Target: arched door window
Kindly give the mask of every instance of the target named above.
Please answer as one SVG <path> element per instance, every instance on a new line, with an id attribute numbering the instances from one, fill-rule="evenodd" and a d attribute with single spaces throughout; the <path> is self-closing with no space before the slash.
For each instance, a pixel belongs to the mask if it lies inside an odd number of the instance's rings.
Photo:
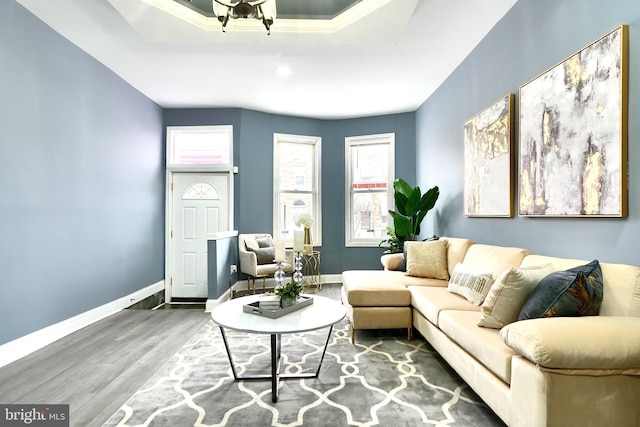
<path id="1" fill-rule="evenodd" d="M 197 182 L 192 184 L 185 189 L 183 193 L 182 200 L 219 200 L 220 198 L 219 193 L 215 187 L 209 183 L 205 182 Z"/>

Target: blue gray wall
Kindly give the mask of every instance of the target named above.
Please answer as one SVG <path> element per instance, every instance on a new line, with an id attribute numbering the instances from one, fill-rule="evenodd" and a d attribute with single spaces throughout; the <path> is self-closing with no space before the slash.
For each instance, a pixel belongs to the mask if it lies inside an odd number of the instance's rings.
<path id="1" fill-rule="evenodd" d="M 162 110 L 97 62 L 51 30 L 13 1 L 0 2 L 0 223 L 0 340 L 1 344 L 119 298 L 164 278 L 164 125 L 234 125 L 234 162 L 241 171 L 235 178 L 235 228 L 242 232 L 272 230 L 273 132 L 322 136 L 323 245 L 322 274 L 337 274 L 348 268 L 380 268 L 378 248 L 344 248 L 344 138 L 348 136 L 396 132 L 396 175 L 425 189 L 438 184 L 442 193 L 435 212 L 429 214 L 423 228 L 424 237 L 433 234 L 470 237 L 478 242 L 522 246 L 544 254 L 640 264 L 634 243 L 640 232 L 640 156 L 638 111 L 639 89 L 640 4 L 636 1 L 562 0 L 520 0 L 448 79 L 415 113 L 344 120 L 321 120 L 283 116 L 239 109 Z M 467 218 L 462 215 L 463 165 L 462 125 L 470 117 L 510 91 L 515 94 L 524 83 L 623 23 L 630 24 L 629 145 L 629 217 L 625 219 L 509 219 Z"/>
<path id="2" fill-rule="evenodd" d="M 7 342 L 127 295 L 164 278 L 164 161 L 162 110 L 106 68 L 43 24 L 14 1 L 1 1 L 0 7 L 0 345 Z"/>
<path id="3" fill-rule="evenodd" d="M 417 111 L 417 140 L 418 182 L 423 185 L 440 185 L 441 196 L 437 206 L 436 232 L 441 235 L 470 237 L 478 242 L 526 247 L 540 254 L 640 265 L 640 257 L 637 250 L 637 238 L 640 234 L 640 143 L 639 103 L 640 99 L 640 3 L 636 1 L 613 0 L 604 2 L 600 0 L 519 0 L 515 5 L 446 81 Z M 463 216 L 463 123 L 506 93 L 516 93 L 516 118 L 519 87 L 523 84 L 622 24 L 629 24 L 630 67 L 629 74 L 629 217 L 624 219 L 527 218 L 517 217 L 511 219 L 467 218 Z"/>
<path id="4" fill-rule="evenodd" d="M 343 120 L 323 120 L 277 115 L 241 109 L 177 109 L 164 111 L 165 126 L 219 125 L 228 124 L 234 125 L 234 162 L 240 171 L 235 177 L 235 227 L 240 233 L 263 232 L 273 232 L 273 133 L 322 136 L 322 179 L 323 217 L 322 274 L 338 274 L 347 269 L 364 268 L 380 268 L 379 258 L 382 250 L 378 248 L 346 248 L 344 244 L 345 174 L 345 137 L 392 132 L 396 134 L 396 175 L 414 183 L 416 174 L 415 151 L 415 113 L 409 113 Z"/>

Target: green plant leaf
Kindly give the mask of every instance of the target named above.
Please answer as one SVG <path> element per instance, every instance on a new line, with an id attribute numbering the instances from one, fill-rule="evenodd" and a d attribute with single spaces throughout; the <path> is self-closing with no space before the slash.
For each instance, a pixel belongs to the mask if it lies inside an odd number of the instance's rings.
<path id="1" fill-rule="evenodd" d="M 394 192 L 394 198 L 396 210 L 389 210 L 389 213 L 393 220 L 393 227 L 387 227 L 387 238 L 379 243 L 379 247 L 384 248 L 391 252 L 402 252 L 405 241 L 414 241 L 420 233 L 420 226 L 428 212 L 434 207 L 439 195 L 439 188 L 436 186 L 430 189 L 423 195 L 419 186 L 413 188 L 405 181 L 399 178 L 393 182 Z"/>
<path id="2" fill-rule="evenodd" d="M 394 199 L 396 208 L 398 213 L 404 215 L 408 214 L 406 212 L 407 199 L 408 200 L 407 196 L 401 193 L 396 192 L 395 194 L 394 192 Z"/>
<path id="3" fill-rule="evenodd" d="M 419 208 L 419 204 L 421 200 L 421 192 L 419 187 L 415 187 L 410 193 L 406 203 L 405 210 L 405 215 L 410 217 L 414 217 Z"/>
<path id="4" fill-rule="evenodd" d="M 398 179 L 395 179 L 393 185 L 395 194 L 396 193 L 400 193 L 407 197 L 409 196 L 413 189 L 407 182 L 400 178 L 396 178 Z"/>
<path id="5" fill-rule="evenodd" d="M 409 236 L 412 234 L 413 228 L 411 221 L 405 217 L 401 215 L 394 215 L 394 225 L 395 231 L 397 236 Z"/>

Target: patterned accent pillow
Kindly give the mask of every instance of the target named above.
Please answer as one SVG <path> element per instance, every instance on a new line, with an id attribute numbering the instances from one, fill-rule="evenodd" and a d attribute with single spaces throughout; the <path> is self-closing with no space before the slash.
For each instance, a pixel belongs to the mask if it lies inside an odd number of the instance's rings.
<path id="1" fill-rule="evenodd" d="M 481 305 L 485 298 L 488 293 L 493 282 L 492 271 L 482 271 L 468 268 L 459 262 L 455 267 L 448 284 L 447 290 L 452 293 L 462 296 L 475 305 Z"/>
<path id="2" fill-rule="evenodd" d="M 446 280 L 449 278 L 447 264 L 447 243 L 443 240 L 435 241 L 406 241 L 405 245 L 407 253 L 406 260 L 406 275 L 420 277 Z"/>
<path id="3" fill-rule="evenodd" d="M 477 326 L 499 329 L 518 320 L 518 316 L 523 306 L 533 290 L 541 280 L 553 271 L 551 263 L 544 266 L 514 267 L 508 269 L 497 278 L 492 285 L 481 307 L 481 316 Z"/>
<path id="4" fill-rule="evenodd" d="M 535 318 L 567 316 L 577 316 L 598 315 L 603 296 L 603 281 L 601 268 L 597 259 L 585 265 L 576 267 L 563 271 L 551 273 L 543 279 L 533 291 L 518 316 L 518 320 L 523 320 Z"/>

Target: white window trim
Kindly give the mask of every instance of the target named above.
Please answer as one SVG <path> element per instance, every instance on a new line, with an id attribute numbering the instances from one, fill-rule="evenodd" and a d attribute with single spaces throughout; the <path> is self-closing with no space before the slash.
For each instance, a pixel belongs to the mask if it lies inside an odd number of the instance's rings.
<path id="1" fill-rule="evenodd" d="M 352 238 L 351 233 L 352 226 L 351 222 L 353 217 L 351 210 L 352 195 L 351 152 L 351 147 L 358 145 L 384 144 L 388 143 L 390 149 L 388 187 L 389 188 L 387 202 L 390 209 L 394 209 L 393 184 L 395 177 L 395 133 L 388 133 L 384 134 L 380 134 L 346 137 L 345 140 L 345 179 L 346 183 L 345 194 L 345 247 L 377 247 L 384 238 L 358 239 Z M 388 217 L 388 225 L 390 225 Z"/>
<path id="2" fill-rule="evenodd" d="M 278 201 L 279 185 L 279 173 L 278 142 L 310 144 L 315 146 L 314 182 L 316 191 L 314 200 L 313 200 L 316 211 L 312 213 L 314 220 L 314 225 L 312 229 L 313 246 L 322 246 L 322 234 L 321 175 L 321 146 L 322 138 L 315 136 L 294 135 L 288 134 L 274 133 L 274 153 L 273 157 L 274 161 L 273 186 L 273 225 L 272 234 L 274 237 L 279 235 L 278 225 L 279 207 Z M 293 247 L 293 235 L 292 239 L 287 241 L 287 247 Z"/>
<path id="3" fill-rule="evenodd" d="M 233 171 L 233 125 L 217 125 L 215 126 L 168 126 L 166 129 L 166 166 L 167 170 L 174 172 L 223 172 Z M 171 153 L 173 149 L 173 141 L 176 133 L 193 132 L 221 133 L 226 135 L 228 141 L 230 161 L 228 164 L 217 164 L 213 165 L 201 164 L 182 165 L 170 164 Z"/>

